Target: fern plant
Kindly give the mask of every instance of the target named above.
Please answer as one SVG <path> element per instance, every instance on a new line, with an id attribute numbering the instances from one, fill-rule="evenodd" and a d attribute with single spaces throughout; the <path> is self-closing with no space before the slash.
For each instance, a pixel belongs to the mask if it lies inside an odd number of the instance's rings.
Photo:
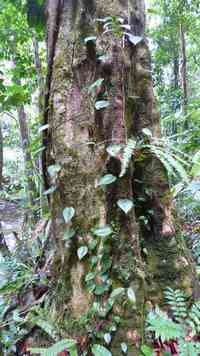
<path id="1" fill-rule="evenodd" d="M 186 166 L 190 166 L 185 156 L 172 145 L 166 145 L 163 139 L 159 139 L 152 136 L 151 132 L 147 129 L 143 129 L 144 137 L 142 140 L 136 140 L 133 138 L 128 139 L 127 143 L 123 149 L 123 153 L 121 161 L 121 168 L 120 177 L 126 174 L 131 158 L 135 156 L 136 161 L 141 160 L 148 156 L 154 156 L 160 161 L 167 171 L 168 175 L 177 177 L 178 176 L 184 181 L 188 181 L 188 177 L 186 169 Z M 184 158 L 183 160 L 182 155 Z"/>
<path id="2" fill-rule="evenodd" d="M 173 340 L 177 340 L 179 353 L 180 356 L 198 356 L 200 352 L 200 343 L 193 340 L 193 337 L 198 335 L 200 328 L 200 301 L 195 303 L 189 308 L 187 304 L 187 299 L 184 293 L 178 289 L 174 290 L 171 288 L 167 288 L 165 292 L 165 297 L 168 305 L 173 316 L 170 318 L 167 313 L 162 311 L 157 307 L 149 313 L 146 321 L 147 325 L 146 330 L 154 333 L 156 339 L 160 339 L 163 343 L 167 341 Z"/>

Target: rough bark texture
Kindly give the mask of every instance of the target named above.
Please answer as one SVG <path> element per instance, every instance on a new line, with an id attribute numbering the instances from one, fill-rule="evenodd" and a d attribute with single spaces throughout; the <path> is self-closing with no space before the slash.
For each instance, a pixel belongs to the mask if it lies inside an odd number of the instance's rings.
<path id="1" fill-rule="evenodd" d="M 3 137 L 1 123 L 0 124 L 0 190 L 2 187 L 3 171 Z"/>
<path id="2" fill-rule="evenodd" d="M 170 196 L 166 172 L 158 160 L 148 155 L 141 161 L 132 162 L 125 176 L 103 189 L 96 184 L 102 175 L 108 173 L 118 176 L 120 172 L 120 161 L 106 154 L 106 147 L 112 143 L 126 144 L 128 138 L 142 136 L 142 128 L 149 128 L 155 136 L 160 135 L 159 120 L 152 85 L 150 55 L 145 38 L 135 46 L 126 39 L 119 39 L 112 33 L 103 34 L 102 24 L 94 19 L 110 16 L 119 16 L 124 18 L 126 23 L 130 24 L 134 35 L 143 36 L 145 23 L 143 1 L 139 0 L 88 1 L 84 0 L 75 1 L 69 0 L 56 3 L 57 7 L 52 8 L 50 0 L 47 8 L 50 51 L 53 57 L 49 59 L 49 88 L 46 115 L 49 124 L 48 143 L 45 160 L 47 165 L 59 164 L 63 167 L 54 180 L 48 179 L 49 186 L 56 185 L 57 189 L 50 197 L 53 232 L 52 237 L 56 247 L 54 264 L 52 270 L 55 283 L 55 290 L 52 302 L 57 308 L 63 333 L 76 338 L 80 337 L 82 348 L 93 338 L 95 332 L 106 332 L 113 321 L 113 316 L 120 316 L 121 320 L 116 332 L 113 332 L 111 347 L 114 356 L 121 355 L 120 342 L 127 342 L 129 347 L 128 355 L 138 355 L 138 347 L 144 337 L 144 322 L 147 304 L 161 303 L 165 286 L 184 288 L 191 294 L 192 271 L 187 261 L 179 258 L 183 252 L 180 238 L 175 237 L 171 215 Z M 136 309 L 132 308 L 125 298 L 115 303 L 111 311 L 103 318 L 91 315 L 91 307 L 96 300 L 104 306 L 112 290 L 117 287 L 132 288 L 136 294 Z M 84 282 L 85 274 L 92 271 L 92 257 L 97 257 L 96 268 L 99 272 L 95 278 L 97 286 L 104 286 L 106 282 L 102 273 L 102 264 L 101 256 L 103 252 L 111 263 L 106 273 L 111 283 L 103 295 L 98 296 L 96 290 L 92 293 L 88 291 Z M 71 222 L 77 233 L 70 241 L 63 242 L 65 227 L 62 212 L 65 207 L 74 207 L 76 213 Z M 92 236 L 91 229 L 106 224 L 113 225 L 114 235 L 104 244 Z M 116 201 L 122 198 L 134 199 L 135 207 L 127 215 L 117 207 Z M 89 253 L 81 262 L 77 257 L 77 248 L 83 245 L 89 245 Z M 96 88 L 95 100 L 88 91 L 88 87 L 99 78 L 104 78 L 103 83 Z M 94 104 L 96 100 L 109 100 L 110 104 L 106 109 L 94 110 Z M 146 229 L 140 217 L 148 215 L 149 208 L 154 212 L 149 223 L 149 230 Z M 90 321 L 80 324 L 80 318 L 89 312 Z M 89 36 L 96 36 L 96 42 L 90 40 L 85 44 L 83 39 Z M 91 250 L 90 246 L 93 240 L 97 240 L 97 247 Z M 52 27 L 56 25 L 53 30 L 57 33 L 52 43 Z M 51 13 L 59 10 L 59 14 Z M 92 331 L 87 332 L 90 326 Z"/>
<path id="3" fill-rule="evenodd" d="M 181 77 L 182 95 L 182 110 L 183 114 L 187 115 L 187 110 L 188 94 L 187 75 L 187 64 L 186 47 L 185 34 L 182 23 L 181 25 L 180 23 L 180 35 L 181 53 Z M 187 123 L 185 123 L 185 127 L 187 130 Z"/>

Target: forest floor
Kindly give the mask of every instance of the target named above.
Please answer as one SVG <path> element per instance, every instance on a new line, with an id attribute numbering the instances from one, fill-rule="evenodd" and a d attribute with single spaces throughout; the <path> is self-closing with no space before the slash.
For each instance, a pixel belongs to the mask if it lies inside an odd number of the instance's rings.
<path id="1" fill-rule="evenodd" d="M 0 199 L 0 215 L 1 229 L 4 235 L 6 243 L 6 244 L 11 252 L 15 248 L 16 242 L 16 237 L 20 238 L 20 237 L 22 233 L 24 217 L 24 213 L 21 207 L 17 203 L 6 200 Z"/>

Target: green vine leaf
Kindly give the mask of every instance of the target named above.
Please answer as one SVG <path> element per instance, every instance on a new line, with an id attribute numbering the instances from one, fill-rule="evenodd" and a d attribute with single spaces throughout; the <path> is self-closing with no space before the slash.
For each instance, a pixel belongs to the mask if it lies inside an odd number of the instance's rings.
<path id="1" fill-rule="evenodd" d="M 128 347 L 126 343 L 124 342 L 122 343 L 121 344 L 121 348 L 122 352 L 126 354 L 128 350 Z"/>
<path id="2" fill-rule="evenodd" d="M 129 33 L 126 33 L 126 34 L 128 37 L 130 42 L 135 45 L 135 46 L 143 40 L 143 37 L 137 36 L 135 36 Z"/>
<path id="3" fill-rule="evenodd" d="M 113 145 L 109 145 L 106 150 L 110 156 L 115 157 L 117 156 L 120 151 L 122 147 L 122 145 L 118 144 L 111 144 Z"/>
<path id="4" fill-rule="evenodd" d="M 77 251 L 77 253 L 79 260 L 82 260 L 84 256 L 85 257 L 87 255 L 88 251 L 88 247 L 86 246 L 81 246 Z"/>
<path id="5" fill-rule="evenodd" d="M 120 287 L 119 288 L 115 288 L 112 292 L 109 298 L 110 299 L 115 299 L 119 296 L 124 293 L 124 288 Z"/>
<path id="6" fill-rule="evenodd" d="M 54 164 L 56 165 L 52 165 L 48 166 L 47 170 L 50 176 L 53 177 L 61 170 L 61 166 L 58 164 Z"/>
<path id="7" fill-rule="evenodd" d="M 102 177 L 100 179 L 98 183 L 98 186 L 107 185 L 108 185 L 116 181 L 117 179 L 117 177 L 112 175 L 113 174 L 107 174 Z"/>
<path id="8" fill-rule="evenodd" d="M 118 207 L 123 210 L 126 215 L 130 210 L 131 210 L 133 206 L 133 202 L 129 199 L 119 199 L 117 202 Z"/>
<path id="9" fill-rule="evenodd" d="M 96 345 L 93 345 L 92 350 L 92 354 L 93 352 L 94 356 L 112 356 L 111 352 L 106 348 L 105 347 L 98 344 L 94 344 Z"/>
<path id="10" fill-rule="evenodd" d="M 94 89 L 102 84 L 104 80 L 104 78 L 100 78 L 98 79 L 93 83 L 89 86 L 88 90 L 88 94 L 89 93 L 93 92 Z"/>
<path id="11" fill-rule="evenodd" d="M 75 213 L 75 209 L 72 207 L 66 207 L 63 211 L 63 216 L 66 224 L 68 224 L 71 220 L 73 217 Z"/>
<path id="12" fill-rule="evenodd" d="M 34 354 L 39 354 L 42 356 L 57 356 L 58 354 L 66 349 L 69 351 L 70 355 L 71 356 L 78 356 L 77 350 L 76 349 L 76 345 L 75 341 L 66 339 L 65 339 L 56 343 L 50 347 L 48 348 L 30 348 L 29 351 Z"/>
<path id="13" fill-rule="evenodd" d="M 110 235 L 110 233 L 111 235 L 113 231 L 112 229 L 109 225 L 105 225 L 105 226 L 97 228 L 93 230 L 94 235 L 101 237 L 105 237 Z"/>
<path id="14" fill-rule="evenodd" d="M 87 44 L 87 43 L 92 41 L 93 42 L 97 41 L 96 40 L 96 36 L 88 36 L 90 37 L 86 37 L 84 40 L 84 43 Z"/>
<path id="15" fill-rule="evenodd" d="M 110 333 L 105 333 L 104 335 L 104 339 L 107 345 L 108 344 L 109 345 L 111 341 L 112 338 Z"/>
<path id="16" fill-rule="evenodd" d="M 135 304 L 136 302 L 136 298 L 135 293 L 131 287 L 130 286 L 127 290 L 127 294 L 128 298 L 129 299 L 131 303 Z"/>
<path id="17" fill-rule="evenodd" d="M 47 195 L 52 193 L 56 191 L 57 187 L 53 186 L 51 187 L 47 190 L 43 192 L 43 195 Z"/>
<path id="18" fill-rule="evenodd" d="M 100 110 L 104 108 L 106 108 L 110 105 L 109 101 L 101 100 L 100 101 L 96 101 L 95 106 L 96 110 Z"/>
<path id="19" fill-rule="evenodd" d="M 66 241 L 73 237 L 75 234 L 76 233 L 74 229 L 67 229 L 64 233 L 64 238 L 62 238 Z"/>

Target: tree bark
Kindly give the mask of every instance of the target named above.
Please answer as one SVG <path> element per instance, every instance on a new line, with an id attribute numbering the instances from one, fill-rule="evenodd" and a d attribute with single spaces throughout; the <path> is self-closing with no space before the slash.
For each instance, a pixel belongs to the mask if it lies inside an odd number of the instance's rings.
<path id="1" fill-rule="evenodd" d="M 145 23 L 144 2 L 140 0 L 106 1 L 99 0 L 85 1 L 57 1 L 57 7 L 52 7 L 52 0 L 47 3 L 49 46 L 49 54 L 53 56 L 48 61 L 48 87 L 46 111 L 49 127 L 47 140 L 46 165 L 60 164 L 61 169 L 53 179 L 48 176 L 48 186 L 56 186 L 56 191 L 50 195 L 50 206 L 53 230 L 52 237 L 56 250 L 52 271 L 55 290 L 53 303 L 56 307 L 62 326 L 65 320 L 67 326 L 63 333 L 79 340 L 81 351 L 103 334 L 119 320 L 110 345 L 113 355 L 121 355 L 120 344 L 125 341 L 128 345 L 128 355 L 139 355 L 138 347 L 144 340 L 144 323 L 146 310 L 149 303 L 154 305 L 162 301 L 163 291 L 167 286 L 185 288 L 190 294 L 193 274 L 189 264 L 178 257 L 184 252 L 180 239 L 176 238 L 171 215 L 171 201 L 166 171 L 158 159 L 144 153 L 144 160 L 132 160 L 125 175 L 119 179 L 121 165 L 120 160 L 107 154 L 105 149 L 111 144 L 126 144 L 130 137 L 143 138 L 143 128 L 149 128 L 155 137 L 160 135 L 159 117 L 153 92 L 149 49 L 144 34 Z M 108 16 L 122 17 L 131 27 L 133 35 L 141 37 L 139 43 L 134 45 L 126 38 L 119 38 L 112 32 L 103 35 L 102 23 L 95 20 Z M 132 288 L 136 295 L 136 307 L 132 307 L 125 296 L 115 302 L 109 311 L 104 313 L 111 292 L 119 287 Z M 67 227 L 63 217 L 64 207 L 73 207 L 76 213 L 70 224 L 76 231 L 75 236 L 66 242 L 62 240 Z M 114 232 L 109 238 L 94 237 L 93 228 L 111 225 Z M 117 205 L 118 199 L 134 199 L 135 206 L 126 215 Z M 97 183 L 104 174 L 111 174 L 118 177 L 117 181 L 102 189 Z M 90 272 L 95 273 L 94 281 L 95 287 L 89 288 L 84 277 Z M 77 256 L 77 249 L 87 245 L 89 253 L 80 261 Z M 100 110 L 94 109 L 94 103 L 101 100 L 109 101 L 109 106 Z M 88 89 L 100 77 L 104 81 L 96 87 L 93 99 Z M 149 218 L 148 231 L 143 223 L 141 217 L 147 217 L 149 210 L 153 210 L 153 216 Z M 80 326 L 78 322 L 83 315 L 87 315 L 87 323 Z M 95 35 L 96 41 L 83 39 Z M 93 312 L 98 304 L 100 311 Z M 103 288 L 104 294 L 99 293 Z M 105 342 L 101 338 L 99 343 Z M 52 38 L 52 25 L 54 34 Z"/>
<path id="2" fill-rule="evenodd" d="M 0 189 L 2 189 L 3 171 L 3 141 L 2 126 L 0 121 Z"/>
<path id="3" fill-rule="evenodd" d="M 180 34 L 181 52 L 181 77 L 182 95 L 182 111 L 185 116 L 187 113 L 188 94 L 187 74 L 187 64 L 186 47 L 185 34 L 182 23 L 181 25 L 180 23 Z M 185 128 L 187 129 L 188 127 L 187 122 L 185 122 Z"/>

